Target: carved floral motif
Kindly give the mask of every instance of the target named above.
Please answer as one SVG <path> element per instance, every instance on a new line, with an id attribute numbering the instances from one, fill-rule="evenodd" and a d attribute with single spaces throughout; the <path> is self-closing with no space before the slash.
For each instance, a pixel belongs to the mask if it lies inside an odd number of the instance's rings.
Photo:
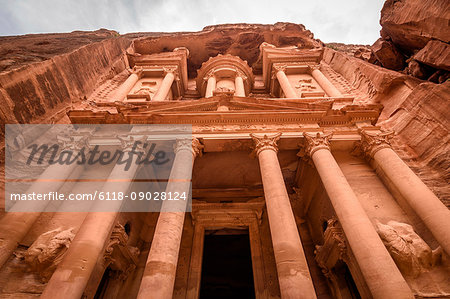
<path id="1" fill-rule="evenodd" d="M 384 148 L 391 148 L 391 143 L 390 141 L 395 133 L 393 131 L 379 132 L 370 132 L 365 130 L 361 130 L 361 148 L 367 156 L 372 157 L 376 154 L 375 153 Z"/>
<path id="2" fill-rule="evenodd" d="M 262 136 L 251 133 L 250 135 L 253 140 L 255 144 L 255 147 L 254 152 L 257 156 L 259 155 L 261 151 L 269 149 L 274 151 L 278 153 L 278 149 L 277 142 L 280 138 L 282 134 L 281 132 L 280 132 L 273 135 L 266 135 L 266 134 Z"/>
<path id="3" fill-rule="evenodd" d="M 302 157 L 306 156 L 311 157 L 317 150 L 321 149 L 325 149 L 330 150 L 330 138 L 331 140 L 333 134 L 331 133 L 326 134 L 322 134 L 318 132 L 314 135 L 313 135 L 309 133 L 304 133 L 303 135 L 305 139 L 304 147 L 299 151 L 298 156 Z"/>

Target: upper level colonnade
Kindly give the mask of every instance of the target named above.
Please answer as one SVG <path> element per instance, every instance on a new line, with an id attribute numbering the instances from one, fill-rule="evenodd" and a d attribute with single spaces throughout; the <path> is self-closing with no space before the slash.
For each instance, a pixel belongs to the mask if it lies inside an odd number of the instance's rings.
<path id="1" fill-rule="evenodd" d="M 338 89 L 320 70 L 320 65 L 324 49 L 303 49 L 295 47 L 278 48 L 268 43 L 262 43 L 259 48 L 258 71 L 253 70 L 251 66 L 239 57 L 228 54 L 211 57 L 196 70 L 197 74 L 196 78 L 188 78 L 188 72 L 189 50 L 184 47 L 176 48 L 172 51 L 153 54 L 131 54 L 129 76 L 110 96 L 110 102 L 125 102 L 131 104 L 140 105 L 150 102 L 154 102 L 190 99 L 210 98 L 219 94 L 228 94 L 237 97 L 262 96 L 272 98 L 306 99 L 329 98 L 341 99 L 346 97 Z"/>

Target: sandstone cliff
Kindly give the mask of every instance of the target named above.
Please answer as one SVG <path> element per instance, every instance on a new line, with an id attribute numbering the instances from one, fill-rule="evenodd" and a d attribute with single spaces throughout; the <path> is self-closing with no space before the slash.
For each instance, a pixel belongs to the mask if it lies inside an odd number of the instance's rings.
<path id="1" fill-rule="evenodd" d="M 438 83 L 445 82 L 450 76 L 450 2 L 445 0 L 387 0 L 382 9 L 380 23 L 382 27 L 380 39 L 372 46 L 372 50 L 379 63 L 385 67 L 394 70 L 403 71 L 418 78 Z"/>

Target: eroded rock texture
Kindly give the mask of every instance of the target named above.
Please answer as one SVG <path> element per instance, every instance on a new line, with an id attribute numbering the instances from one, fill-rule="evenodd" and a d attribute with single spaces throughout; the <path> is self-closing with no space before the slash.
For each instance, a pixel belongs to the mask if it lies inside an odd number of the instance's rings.
<path id="1" fill-rule="evenodd" d="M 382 8 L 380 23 L 382 27 L 380 39 L 372 46 L 372 50 L 381 65 L 392 70 L 402 70 L 406 73 L 421 79 L 428 80 L 437 83 L 445 82 L 449 78 L 450 38 L 450 2 L 445 0 L 430 0 L 426 1 L 414 0 L 387 0 Z"/>

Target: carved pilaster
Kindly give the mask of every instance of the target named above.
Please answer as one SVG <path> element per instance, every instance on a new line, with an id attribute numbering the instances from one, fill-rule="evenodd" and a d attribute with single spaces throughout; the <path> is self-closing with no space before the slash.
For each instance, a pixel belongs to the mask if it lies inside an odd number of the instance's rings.
<path id="1" fill-rule="evenodd" d="M 174 144 L 174 149 L 175 153 L 179 152 L 181 150 L 188 150 L 192 152 L 194 158 L 202 155 L 202 151 L 204 147 L 197 138 L 193 137 L 194 138 L 186 138 L 178 139 L 176 140 L 176 144 Z"/>
<path id="2" fill-rule="evenodd" d="M 303 135 L 305 140 L 304 145 L 305 146 L 301 149 L 297 155 L 301 157 L 312 157 L 312 156 L 317 150 L 321 149 L 325 149 L 330 150 L 330 140 L 333 134 L 332 133 L 322 134 L 318 132 L 314 135 L 308 133 L 304 133 Z"/>
<path id="3" fill-rule="evenodd" d="M 392 131 L 372 132 L 364 130 L 360 130 L 361 137 L 361 141 L 358 145 L 360 148 L 369 159 L 373 158 L 376 152 L 384 148 L 391 148 L 390 140 L 393 136 L 394 132 Z"/>
<path id="4" fill-rule="evenodd" d="M 317 245 L 315 251 L 315 259 L 325 275 L 332 272 L 331 270 L 337 263 L 340 260 L 347 262 L 349 261 L 348 256 L 346 243 L 343 231 L 339 223 L 336 219 L 332 218 L 327 221 L 327 227 L 324 233 L 324 242 L 322 246 Z"/>
<path id="5" fill-rule="evenodd" d="M 282 134 L 281 132 L 271 135 L 267 135 L 259 136 L 252 133 L 250 136 L 254 142 L 255 143 L 255 147 L 253 152 L 257 157 L 261 151 L 266 150 L 272 150 L 278 153 L 278 149 L 277 142 L 280 138 Z"/>
<path id="6" fill-rule="evenodd" d="M 128 241 L 128 236 L 125 231 L 124 227 L 121 224 L 117 223 L 113 229 L 112 233 L 104 252 L 103 257 L 103 265 L 105 268 L 112 263 L 111 269 L 118 271 L 117 275 L 121 280 L 125 280 L 127 277 L 135 268 L 138 260 L 137 259 L 140 253 L 139 249 L 127 245 Z"/>

